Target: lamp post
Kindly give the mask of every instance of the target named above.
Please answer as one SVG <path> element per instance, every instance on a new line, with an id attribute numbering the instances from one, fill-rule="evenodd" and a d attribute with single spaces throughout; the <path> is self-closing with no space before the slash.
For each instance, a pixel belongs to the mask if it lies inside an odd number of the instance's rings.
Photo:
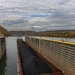
<path id="1" fill-rule="evenodd" d="M 33 34 L 33 25 L 29 26 L 31 27 L 31 34 L 30 39 L 30 43 L 31 45 Z"/>
<path id="2" fill-rule="evenodd" d="M 32 37 L 33 35 L 33 25 L 31 25 L 32 29 Z"/>

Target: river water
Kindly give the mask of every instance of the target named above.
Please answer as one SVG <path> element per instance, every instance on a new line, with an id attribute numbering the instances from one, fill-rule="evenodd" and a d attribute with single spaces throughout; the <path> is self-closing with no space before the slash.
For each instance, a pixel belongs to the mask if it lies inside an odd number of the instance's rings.
<path id="1" fill-rule="evenodd" d="M 16 41 L 17 37 L 7 37 L 6 40 L 6 51 L 3 58 L 2 59 L 0 63 L 0 75 L 17 75 L 17 46 Z"/>

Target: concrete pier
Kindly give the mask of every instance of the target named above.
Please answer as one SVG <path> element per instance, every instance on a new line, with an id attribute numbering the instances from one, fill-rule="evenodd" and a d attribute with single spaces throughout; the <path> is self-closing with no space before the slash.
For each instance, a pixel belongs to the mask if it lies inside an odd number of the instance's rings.
<path id="1" fill-rule="evenodd" d="M 0 61 L 3 56 L 5 51 L 5 38 L 0 32 Z"/>
<path id="2" fill-rule="evenodd" d="M 25 38 L 25 42 L 32 48 L 33 48 L 34 52 L 35 51 L 45 59 L 51 64 L 59 70 L 66 75 L 75 75 L 75 63 L 74 65 L 75 59 L 75 43 L 73 42 L 64 42 L 66 41 L 62 42 L 64 41 L 55 40 L 51 40 L 44 38 L 35 38 L 35 36 L 31 37 L 32 36 L 28 36 Z"/>

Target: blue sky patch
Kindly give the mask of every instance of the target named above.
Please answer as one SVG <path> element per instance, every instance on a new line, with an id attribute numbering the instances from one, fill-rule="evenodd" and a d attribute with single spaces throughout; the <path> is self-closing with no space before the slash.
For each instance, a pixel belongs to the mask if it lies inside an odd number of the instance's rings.
<path id="1" fill-rule="evenodd" d="M 30 16 L 33 17 L 47 17 L 51 15 L 48 13 L 44 13 L 46 14 L 43 13 L 41 14 L 34 14 Z"/>

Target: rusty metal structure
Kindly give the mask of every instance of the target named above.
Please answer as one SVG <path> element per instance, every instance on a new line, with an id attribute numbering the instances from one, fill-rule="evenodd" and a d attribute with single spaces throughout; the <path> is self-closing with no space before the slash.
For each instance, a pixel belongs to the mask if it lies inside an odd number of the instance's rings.
<path id="1" fill-rule="evenodd" d="M 17 75 L 23 75 L 22 67 L 20 55 L 18 47 L 18 42 L 17 45 Z"/>
<path id="2" fill-rule="evenodd" d="M 42 75 L 65 75 L 62 73 L 51 73 L 49 74 L 39 74 Z"/>
<path id="3" fill-rule="evenodd" d="M 65 42 L 53 40 L 41 39 L 42 38 L 29 37 L 24 38 L 26 39 L 26 43 L 30 45 L 35 51 L 41 55 L 43 56 L 41 57 L 43 57 L 49 62 L 64 73 L 66 75 L 75 75 L 75 43 Z M 56 75 L 58 75 L 57 73 Z"/>

